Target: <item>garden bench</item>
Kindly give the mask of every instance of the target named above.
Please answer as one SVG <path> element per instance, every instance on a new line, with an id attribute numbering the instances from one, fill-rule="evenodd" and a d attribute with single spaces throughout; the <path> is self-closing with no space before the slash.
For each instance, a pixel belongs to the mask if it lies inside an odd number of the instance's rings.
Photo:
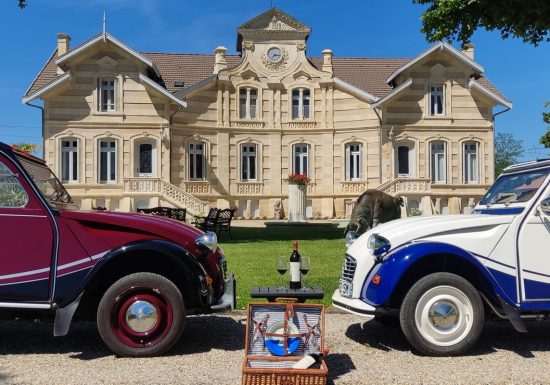
<path id="1" fill-rule="evenodd" d="M 166 217 L 184 222 L 186 221 L 186 208 L 180 208 L 158 207 L 154 208 L 147 208 L 137 209 L 137 212 L 141 213 L 150 214 Z"/>
<path id="2" fill-rule="evenodd" d="M 218 230 L 218 234 L 219 236 L 222 231 L 228 231 L 232 240 L 231 226 L 231 222 L 234 215 L 235 209 L 225 209 L 220 211 L 217 222 Z"/>
<path id="3" fill-rule="evenodd" d="M 193 224 L 198 228 L 204 231 L 215 231 L 216 227 L 218 223 L 218 220 L 221 210 L 217 208 L 211 208 L 207 216 L 194 216 Z"/>

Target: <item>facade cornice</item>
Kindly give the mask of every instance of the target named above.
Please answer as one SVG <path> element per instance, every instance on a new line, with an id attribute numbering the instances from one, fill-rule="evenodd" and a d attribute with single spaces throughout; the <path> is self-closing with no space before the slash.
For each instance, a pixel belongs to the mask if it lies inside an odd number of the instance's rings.
<path id="1" fill-rule="evenodd" d="M 66 82 L 70 80 L 72 76 L 70 71 L 67 71 L 66 73 L 56 78 L 33 93 L 23 98 L 22 101 L 23 104 L 27 103 L 35 99 L 40 97 L 49 91 Z"/>

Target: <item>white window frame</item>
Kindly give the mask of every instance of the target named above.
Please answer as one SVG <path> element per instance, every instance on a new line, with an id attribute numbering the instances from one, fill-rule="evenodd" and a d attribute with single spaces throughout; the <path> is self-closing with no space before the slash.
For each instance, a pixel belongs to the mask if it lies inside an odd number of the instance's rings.
<path id="1" fill-rule="evenodd" d="M 442 84 L 430 84 L 429 87 L 429 98 L 428 102 L 429 106 L 429 116 L 441 116 L 445 115 L 445 86 Z M 437 104 L 437 98 L 440 97 L 441 104 Z M 441 107 L 440 112 L 439 110 L 439 106 Z"/>
<path id="2" fill-rule="evenodd" d="M 475 184 L 479 183 L 480 178 L 479 173 L 480 168 L 479 165 L 479 143 L 475 141 L 467 141 L 462 144 L 463 154 L 463 178 L 465 184 Z M 476 149 L 470 149 L 466 147 L 474 145 Z M 472 170 L 474 172 L 469 172 L 468 170 Z"/>
<path id="3" fill-rule="evenodd" d="M 68 184 L 73 183 L 78 183 L 79 177 L 79 140 L 75 138 L 61 138 L 60 141 L 60 149 L 61 147 L 60 156 L 61 157 L 60 164 L 60 171 L 61 181 Z M 67 171 L 69 178 L 64 178 L 65 174 L 65 167 L 69 167 Z M 65 163 L 65 154 L 68 153 L 68 164 Z M 64 147 L 64 142 L 69 142 L 69 147 Z M 76 146 L 73 144 L 76 143 Z M 76 173 L 76 178 L 75 175 L 75 171 Z"/>
<path id="4" fill-rule="evenodd" d="M 245 182 L 254 182 L 258 181 L 258 168 L 259 148 L 258 144 L 249 142 L 240 144 L 240 181 Z M 254 168 L 255 172 L 254 178 L 251 178 L 250 175 L 251 164 L 254 164 Z M 245 147 L 254 147 L 254 151 L 251 151 Z M 246 171 L 247 176 L 245 179 L 244 175 Z"/>
<path id="5" fill-rule="evenodd" d="M 117 152 L 118 148 L 118 144 L 116 139 L 111 139 L 103 138 L 98 141 L 99 152 L 98 150 L 98 179 L 99 183 L 117 183 L 118 172 L 117 168 L 118 158 Z M 101 159 L 103 153 L 107 153 L 106 161 L 106 168 L 107 166 L 106 175 L 106 179 L 102 181 L 102 163 Z M 101 144 L 104 143 L 114 143 L 114 147 L 109 146 L 107 147 L 102 147 Z M 114 170 L 114 178 L 110 178 L 113 172 Z M 110 154 L 114 154 L 114 158 Z"/>
<path id="6" fill-rule="evenodd" d="M 155 140 L 138 139 L 134 143 L 134 153 L 135 175 L 138 177 L 153 177 L 157 175 L 157 144 Z M 141 155 L 140 151 L 141 145 L 145 144 L 151 145 L 151 173 L 145 173 L 141 172 Z"/>
<path id="7" fill-rule="evenodd" d="M 258 119 L 259 113 L 259 90 L 255 88 L 251 87 L 243 87 L 239 89 L 238 99 L 239 101 L 239 106 L 238 113 L 240 119 L 245 119 L 249 120 Z"/>
<path id="8" fill-rule="evenodd" d="M 105 76 L 103 77 L 98 77 L 97 82 L 98 82 L 97 86 L 98 92 L 97 91 L 98 103 L 98 112 L 113 112 L 117 111 L 118 93 L 118 78 L 109 76 Z M 107 92 L 107 96 L 106 101 L 103 94 L 105 90 Z M 107 84 L 103 84 L 103 82 L 107 82 Z"/>
<path id="9" fill-rule="evenodd" d="M 434 140 L 429 143 L 430 147 L 430 170 L 432 184 L 433 183 L 443 184 L 446 183 L 447 165 L 447 156 L 446 158 L 447 142 L 440 140 Z M 443 166 L 441 170 L 437 167 L 440 163 L 442 158 Z M 442 145 L 443 149 L 434 146 Z"/>
<path id="10" fill-rule="evenodd" d="M 202 141 L 198 141 L 189 141 L 187 145 L 188 155 L 187 159 L 188 171 L 188 180 L 193 181 L 202 181 L 206 180 L 206 142 Z M 201 164 L 202 166 L 200 170 L 202 177 L 197 176 L 198 173 L 197 160 L 200 157 L 202 160 Z M 195 147 L 198 145 L 202 145 L 202 149 L 199 150 Z M 190 160 L 193 159 L 193 162 Z"/>
<path id="11" fill-rule="evenodd" d="M 359 142 L 351 142 L 345 144 L 345 181 L 363 181 L 363 144 Z M 352 149 L 353 146 L 357 146 L 357 149 Z"/>
<path id="12" fill-rule="evenodd" d="M 310 144 L 298 143 L 300 144 L 293 144 L 292 149 L 292 155 L 293 165 L 292 169 L 294 174 L 301 174 L 309 176 L 309 172 L 310 168 L 309 164 L 310 152 Z M 305 151 L 297 151 L 300 149 L 304 149 L 305 147 Z"/>
<path id="13" fill-rule="evenodd" d="M 311 97 L 312 91 L 308 88 L 299 87 L 301 88 L 294 88 L 291 93 L 291 115 L 293 120 L 299 120 L 310 119 L 311 117 L 312 98 Z M 297 108 L 295 112 L 294 105 L 295 100 L 298 103 Z"/>

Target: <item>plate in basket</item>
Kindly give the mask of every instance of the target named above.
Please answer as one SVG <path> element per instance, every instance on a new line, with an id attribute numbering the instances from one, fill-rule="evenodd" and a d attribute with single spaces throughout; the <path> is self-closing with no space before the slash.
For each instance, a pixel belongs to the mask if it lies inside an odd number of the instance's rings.
<path id="1" fill-rule="evenodd" d="M 287 343 L 288 353 L 285 352 L 283 340 L 284 328 L 284 320 L 275 322 L 267 328 L 266 333 L 273 334 L 280 334 L 282 337 L 275 337 L 271 336 L 265 341 L 265 345 L 271 353 L 277 356 L 283 356 L 291 354 L 297 349 L 300 343 L 301 337 L 291 337 L 287 338 Z M 289 321 L 287 323 L 287 334 L 299 334 L 299 330 L 295 324 Z"/>

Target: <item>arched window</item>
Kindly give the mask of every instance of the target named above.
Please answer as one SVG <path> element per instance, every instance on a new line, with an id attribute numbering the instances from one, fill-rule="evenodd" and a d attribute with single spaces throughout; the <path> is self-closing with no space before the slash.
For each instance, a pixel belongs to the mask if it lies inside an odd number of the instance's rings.
<path id="1" fill-rule="evenodd" d="M 256 119 L 257 117 L 258 91 L 254 88 L 248 87 L 246 88 L 241 88 L 239 92 L 239 117 L 242 119 Z"/>
<path id="2" fill-rule="evenodd" d="M 306 88 L 301 88 L 292 90 L 292 119 L 310 119 L 310 107 L 311 105 L 310 90 Z"/>
<path id="3" fill-rule="evenodd" d="M 294 144 L 293 147 L 293 173 L 298 174 L 309 175 L 309 145 L 305 144 Z"/>
<path id="4" fill-rule="evenodd" d="M 474 141 L 468 141 L 463 143 L 463 167 L 464 183 L 468 184 L 475 183 L 479 183 L 479 164 L 478 147 L 478 143 Z"/>
<path id="5" fill-rule="evenodd" d="M 446 145 L 444 141 L 433 141 L 430 143 L 431 171 L 431 177 L 432 183 L 446 183 Z"/>
<path id="6" fill-rule="evenodd" d="M 257 181 L 257 161 L 258 157 L 257 144 L 251 143 L 245 143 L 241 145 L 241 181 Z"/>
<path id="7" fill-rule="evenodd" d="M 135 142 L 134 150 L 135 156 L 135 166 L 136 176 L 143 177 L 150 177 L 156 175 L 156 143 L 154 140 L 140 139 Z"/>
<path id="8" fill-rule="evenodd" d="M 415 158 L 414 143 L 398 143 L 396 151 L 396 169 L 398 177 L 413 177 L 415 168 Z"/>
<path id="9" fill-rule="evenodd" d="M 78 182 L 78 174 L 79 144 L 79 140 L 72 138 L 65 138 L 60 141 L 61 147 L 61 178 L 62 182 L 67 183 L 74 183 Z"/>
<path id="10" fill-rule="evenodd" d="M 112 183 L 116 182 L 117 172 L 117 141 L 114 139 L 99 139 L 99 183 Z"/>
<path id="11" fill-rule="evenodd" d="M 205 142 L 199 141 L 192 141 L 188 143 L 188 176 L 189 180 L 193 181 L 199 181 L 205 179 L 205 149 L 206 147 Z"/>
<path id="12" fill-rule="evenodd" d="M 117 91 L 117 87 L 118 83 L 116 78 L 110 77 L 102 77 L 98 79 L 98 94 L 98 110 L 102 112 L 108 112 L 117 110 L 116 99 Z"/>
<path id="13" fill-rule="evenodd" d="M 362 147 L 363 147 L 361 143 L 347 143 L 345 149 L 345 179 L 348 181 L 358 181 L 363 179 L 362 158 L 363 158 L 362 151 Z"/>

